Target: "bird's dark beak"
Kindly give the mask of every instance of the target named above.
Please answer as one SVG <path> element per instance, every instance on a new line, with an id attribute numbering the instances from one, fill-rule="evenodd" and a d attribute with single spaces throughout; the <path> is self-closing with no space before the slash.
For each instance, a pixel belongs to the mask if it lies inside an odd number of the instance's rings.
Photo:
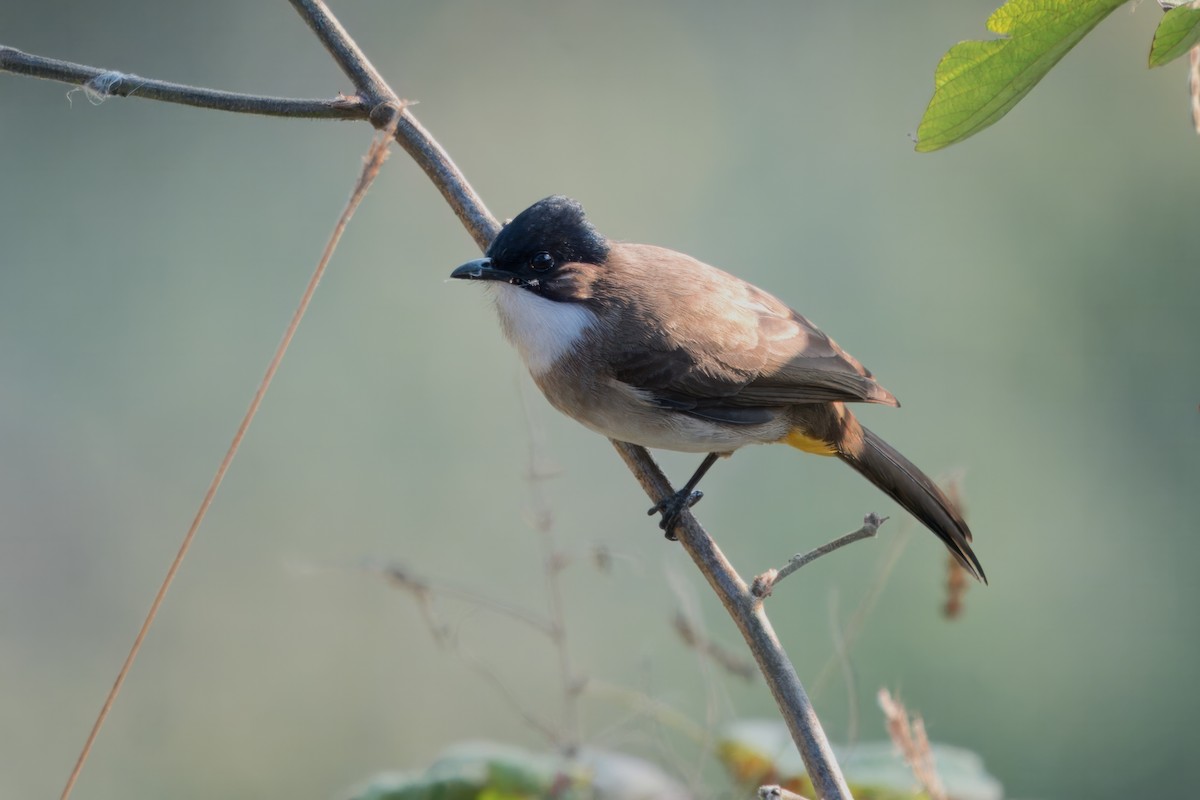
<path id="1" fill-rule="evenodd" d="M 490 258 L 482 258 L 465 263 L 454 270 L 451 274 L 451 278 L 460 279 L 483 280 L 497 280 L 512 283 L 517 282 L 517 275 L 509 271 L 494 268 Z"/>

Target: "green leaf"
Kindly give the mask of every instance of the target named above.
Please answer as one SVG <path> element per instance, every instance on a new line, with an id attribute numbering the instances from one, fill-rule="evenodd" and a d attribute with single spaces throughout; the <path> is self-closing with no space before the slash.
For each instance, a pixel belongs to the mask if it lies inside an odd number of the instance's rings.
<path id="1" fill-rule="evenodd" d="M 726 724 L 720 733 L 717 748 L 718 756 L 737 784 L 749 787 L 767 782 L 776 783 L 805 796 L 810 796 L 811 785 L 804 776 L 804 765 L 782 720 L 741 719 Z M 861 741 L 845 748 L 834 746 L 834 752 L 855 797 L 861 800 L 928 800 L 927 796 L 913 790 L 913 771 L 891 741 Z M 966 749 L 944 744 L 931 744 L 931 752 L 948 795 L 959 800 L 1002 800 L 1004 793 L 1002 785 L 987 772 L 980 756 Z"/>
<path id="2" fill-rule="evenodd" d="M 975 134 L 999 120 L 1076 44 L 1103 19 L 1128 0 L 1009 0 L 988 19 L 987 28 L 1005 39 L 960 42 L 947 52 L 936 68 L 934 94 L 918 128 L 917 152 L 928 152 L 943 148 Z"/>
<path id="3" fill-rule="evenodd" d="M 1150 67 L 1161 66 L 1187 53 L 1191 48 L 1200 44 L 1200 4 L 1190 3 L 1170 9 L 1162 18 L 1155 32 L 1149 58 Z"/>
<path id="4" fill-rule="evenodd" d="M 635 800 L 642 797 L 660 800 L 678 800 L 690 796 L 685 787 L 654 764 L 626 754 L 594 748 L 583 748 L 574 759 L 564 759 L 560 754 L 542 754 L 499 743 L 479 741 L 458 743 L 449 748 L 421 774 L 383 773 L 348 794 L 354 800 L 534 800 L 551 796 L 560 800 Z"/>

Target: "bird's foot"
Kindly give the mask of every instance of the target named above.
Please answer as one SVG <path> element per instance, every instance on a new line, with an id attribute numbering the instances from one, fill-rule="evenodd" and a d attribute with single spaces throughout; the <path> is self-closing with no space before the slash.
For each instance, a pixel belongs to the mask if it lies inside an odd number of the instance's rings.
<path id="1" fill-rule="evenodd" d="M 663 514 L 658 526 L 664 531 L 665 537 L 670 540 L 676 540 L 675 529 L 684 510 L 693 507 L 703 496 L 703 492 L 684 489 L 659 502 L 653 507 L 648 510 L 647 515 Z"/>

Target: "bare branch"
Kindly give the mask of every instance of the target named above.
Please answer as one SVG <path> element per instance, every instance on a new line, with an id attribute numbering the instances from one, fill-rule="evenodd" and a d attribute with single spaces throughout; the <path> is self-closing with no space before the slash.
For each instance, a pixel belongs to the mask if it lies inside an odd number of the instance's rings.
<path id="1" fill-rule="evenodd" d="M 356 90 L 367 96 L 373 105 L 385 102 L 397 102 L 399 99 L 340 23 L 321 0 L 291 0 L 293 6 L 326 48 L 342 70 L 353 82 Z"/>
<path id="2" fill-rule="evenodd" d="M 320 101 L 257 97 L 184 86 L 27 55 L 10 48 L 0 47 L 0 70 L 83 85 L 101 96 L 131 96 L 239 112 L 314 118 L 366 118 L 377 128 L 386 129 L 426 173 L 481 249 L 486 249 L 501 227 L 449 156 L 410 113 L 321 0 L 291 0 L 293 5 L 355 85 L 359 96 Z M 684 513 L 679 529 L 681 543 L 716 592 L 741 631 L 767 681 L 818 792 L 824 800 L 838 800 L 851 797 L 809 699 L 777 639 L 760 603 L 689 511 Z M 613 441 L 615 448 L 653 501 L 672 494 L 670 484 L 644 447 Z M 184 542 L 185 550 L 261 398 L 282 354 L 280 350 L 272 360 L 266 376 L 201 507 L 201 512 Z M 70 793 L 94 736 L 128 668 L 127 662 L 62 796 L 64 800 Z M 343 215 L 318 268 L 317 278 L 360 195 L 356 193 Z M 306 293 L 298 314 L 306 307 L 314 282 Z M 296 318 L 285 336 L 284 348 L 294 329 Z M 177 561 L 168 573 L 168 583 L 178 566 Z M 151 617 L 161 599 L 161 593 L 152 608 Z"/>
<path id="3" fill-rule="evenodd" d="M 839 800 L 852 797 L 808 696 L 777 638 L 758 598 L 754 596 L 712 539 L 689 511 L 685 510 L 676 529 L 680 542 L 706 578 L 741 632 L 762 672 L 792 736 L 819 797 L 825 800 Z M 613 440 L 614 446 L 651 499 L 656 500 L 674 493 L 670 483 L 644 448 Z"/>
<path id="4" fill-rule="evenodd" d="M 447 154 L 412 115 L 403 110 L 406 105 L 389 89 L 381 96 L 361 91 L 363 95 L 341 96 L 331 99 L 296 99 L 244 94 L 191 86 L 29 54 L 0 44 L 0 71 L 82 86 L 93 97 L 115 96 L 153 100 L 238 113 L 308 119 L 369 120 L 377 129 L 389 125 L 395 108 L 402 109 L 396 127 L 396 140 L 424 171 L 445 199 L 481 249 L 486 249 L 501 227 Z M 346 53 L 345 44 L 354 45 L 338 26 L 344 38 L 339 40 L 339 52 Z M 309 2 L 304 7 L 321 4 Z"/>
<path id="5" fill-rule="evenodd" d="M 367 119 L 371 107 L 358 96 L 341 96 L 331 99 L 297 99 L 252 95 L 197 87 L 147 78 L 132 74 L 98 68 L 31 54 L 0 44 L 0 71 L 83 86 L 90 96 L 105 97 L 111 96 L 147 99 L 232 112 L 271 116 L 317 119 Z"/>
<path id="6" fill-rule="evenodd" d="M 442 194 L 481 250 L 485 250 L 499 231 L 500 225 L 448 155 L 411 114 L 402 109 L 397 125 L 396 140 L 423 170 Z M 379 128 L 389 123 L 389 114 L 379 114 L 378 103 L 405 105 L 381 76 L 322 0 L 291 0 L 293 6 L 354 83 L 357 91 L 371 104 L 370 117 L 372 124 Z"/>
<path id="7" fill-rule="evenodd" d="M 872 512 L 865 517 L 863 526 L 857 530 L 839 537 L 828 543 L 806 553 L 794 555 L 786 565 L 778 570 L 769 570 L 756 577 L 751 590 L 755 597 L 762 599 L 769 596 L 778 582 L 820 557 L 860 540 L 875 537 L 879 527 L 889 518 L 880 516 Z"/>
<path id="8" fill-rule="evenodd" d="M 422 169 L 440 192 L 481 250 L 486 250 L 499 231 L 501 226 L 449 156 L 433 138 L 406 109 L 401 114 L 396 136 L 398 142 Z"/>

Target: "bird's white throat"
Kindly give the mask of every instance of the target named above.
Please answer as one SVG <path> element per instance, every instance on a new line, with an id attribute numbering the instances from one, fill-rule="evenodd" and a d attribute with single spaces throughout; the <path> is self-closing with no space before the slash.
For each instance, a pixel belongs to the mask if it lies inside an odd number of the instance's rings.
<path id="1" fill-rule="evenodd" d="M 525 364 L 534 376 L 542 375 L 578 343 L 588 329 L 598 321 L 596 314 L 581 304 L 549 300 L 521 287 L 498 282 L 489 282 L 488 287 L 496 305 L 505 335 L 517 348 Z"/>

